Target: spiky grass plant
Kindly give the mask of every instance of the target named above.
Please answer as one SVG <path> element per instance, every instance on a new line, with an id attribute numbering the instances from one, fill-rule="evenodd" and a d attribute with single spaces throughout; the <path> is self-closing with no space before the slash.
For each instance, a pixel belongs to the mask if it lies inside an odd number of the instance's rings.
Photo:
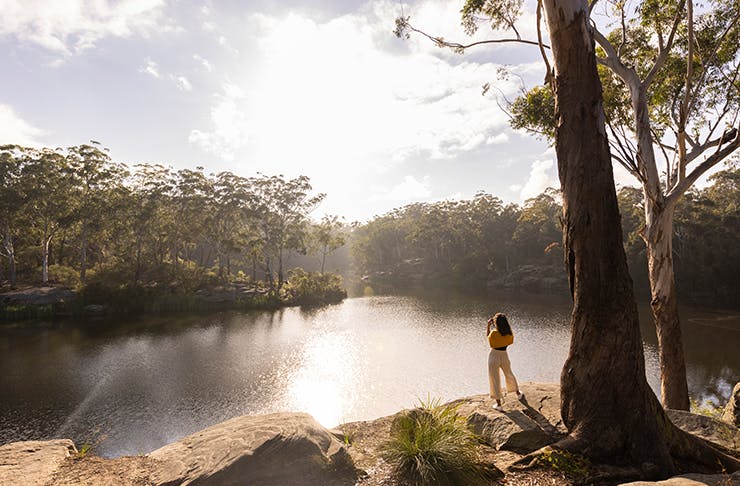
<path id="1" fill-rule="evenodd" d="M 458 414 L 456 406 L 441 405 L 438 399 L 428 401 L 420 400 L 420 407 L 397 416 L 391 427 L 391 437 L 383 446 L 382 453 L 384 459 L 394 467 L 394 473 L 407 483 L 419 485 L 437 485 L 476 484 L 483 483 L 486 478 L 486 469 L 479 464 L 478 438 L 468 427 L 466 419 Z"/>

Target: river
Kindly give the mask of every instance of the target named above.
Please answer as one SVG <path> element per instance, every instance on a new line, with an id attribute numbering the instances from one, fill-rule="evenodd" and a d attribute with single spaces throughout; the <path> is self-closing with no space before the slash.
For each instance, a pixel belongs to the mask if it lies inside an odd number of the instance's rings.
<path id="1" fill-rule="evenodd" d="M 569 301 L 553 297 L 504 295 L 485 298 L 459 297 L 439 294 L 423 296 L 380 296 L 349 299 L 340 304 L 312 310 L 289 308 L 273 312 L 226 312 L 203 315 L 147 316 L 114 321 L 60 322 L 0 328 L 0 444 L 17 440 L 71 438 L 78 444 L 91 443 L 96 453 L 108 457 L 146 453 L 197 430 L 238 415 L 282 411 L 306 411 L 326 426 L 387 415 L 427 399 L 450 399 L 487 392 L 485 318 L 497 310 L 508 314 L 517 339 L 509 354 L 519 381 L 557 382 L 569 346 Z M 740 379 L 740 314 L 684 308 L 682 312 L 690 395 L 700 402 L 726 400 L 734 383 Z M 659 388 L 655 334 L 646 309 L 641 310 L 648 380 L 655 391 Z"/>

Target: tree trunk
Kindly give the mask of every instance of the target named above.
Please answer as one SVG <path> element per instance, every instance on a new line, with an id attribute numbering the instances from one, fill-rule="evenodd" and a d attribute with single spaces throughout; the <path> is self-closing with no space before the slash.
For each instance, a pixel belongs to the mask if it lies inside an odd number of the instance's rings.
<path id="1" fill-rule="evenodd" d="M 138 236 L 136 246 L 136 264 L 133 282 L 133 285 L 136 286 L 140 278 L 141 272 L 141 261 L 142 247 L 143 243 L 141 237 L 142 236 Z"/>
<path id="2" fill-rule="evenodd" d="M 80 280 L 83 285 L 86 279 L 87 255 L 87 238 L 88 226 L 86 220 L 83 224 L 81 235 L 80 263 Z"/>
<path id="3" fill-rule="evenodd" d="M 16 265 L 14 249 L 13 239 L 11 234 L 9 225 L 6 225 L 5 232 L 3 239 L 3 245 L 8 259 L 9 271 L 9 282 L 12 288 L 16 283 Z"/>
<path id="4" fill-rule="evenodd" d="M 571 337 L 570 350 L 561 375 L 562 417 L 570 435 L 553 447 L 577 451 L 603 462 L 624 462 L 640 466 L 646 476 L 666 477 L 677 471 L 671 455 L 697 457 L 697 451 L 711 455 L 706 446 L 694 441 L 671 424 L 645 378 L 644 358 L 637 309 L 622 243 L 621 227 L 608 144 L 606 136 L 601 87 L 596 68 L 593 38 L 588 22 L 588 6 L 585 0 L 544 0 L 555 66 L 554 87 L 557 119 L 556 148 L 559 175 L 563 194 L 563 234 L 566 263 L 574 304 L 571 320 Z M 740 465 L 735 459 L 723 457 L 731 470 Z"/>
<path id="5" fill-rule="evenodd" d="M 657 333 L 661 379 L 661 394 L 663 406 L 672 409 L 689 410 L 689 401 L 683 344 L 677 303 L 672 253 L 672 228 L 674 207 L 659 206 L 646 196 L 645 216 L 646 214 L 646 223 L 644 234 L 647 250 L 649 277 L 651 292 L 651 306 Z"/>
<path id="6" fill-rule="evenodd" d="M 634 82 L 629 84 L 634 114 L 638 149 L 637 158 L 645 177 L 643 184 L 646 226 L 643 235 L 646 244 L 648 260 L 648 271 L 651 290 L 651 306 L 658 339 L 661 379 L 661 395 L 663 406 L 667 408 L 689 410 L 689 401 L 679 315 L 678 313 L 672 255 L 672 219 L 675 205 L 667 206 L 661 187 L 657 168 L 651 131 L 646 88 Z"/>
<path id="7" fill-rule="evenodd" d="M 284 282 L 283 265 L 283 249 L 281 248 L 278 253 L 278 283 L 277 287 L 278 295 L 282 287 Z"/>
<path id="8" fill-rule="evenodd" d="M 49 248 L 51 241 L 51 236 L 47 236 L 45 235 L 42 239 L 42 283 L 47 285 L 48 281 L 49 252 L 50 254 Z"/>

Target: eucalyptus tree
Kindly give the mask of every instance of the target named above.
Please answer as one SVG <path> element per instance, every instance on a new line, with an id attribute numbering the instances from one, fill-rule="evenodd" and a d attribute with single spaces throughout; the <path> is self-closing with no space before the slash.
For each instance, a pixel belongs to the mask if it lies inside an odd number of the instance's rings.
<path id="1" fill-rule="evenodd" d="M 537 7 L 538 21 L 544 7 L 552 50 L 554 70 L 547 73 L 555 96 L 555 144 L 563 201 L 563 248 L 573 301 L 570 350 L 561 375 L 561 414 L 569 434 L 551 447 L 584 453 L 590 457 L 609 462 L 622 460 L 643 466 L 645 475 L 666 476 L 676 472 L 676 460 L 690 460 L 710 466 L 718 461 L 731 471 L 740 468 L 739 460 L 724 455 L 676 428 L 670 421 L 646 381 L 638 314 L 624 251 L 603 105 L 602 88 L 597 71 L 594 28 L 589 21 L 589 4 L 584 0 L 542 0 Z M 490 7 L 510 5 L 487 0 L 468 0 L 474 12 L 483 10 L 501 24 L 513 23 L 519 13 L 521 2 L 512 2 L 512 9 L 497 10 Z"/>
<path id="2" fill-rule="evenodd" d="M 594 27 L 596 42 L 601 46 L 598 54 L 607 105 L 607 119 L 611 137 L 612 157 L 635 177 L 642 187 L 645 223 L 642 235 L 646 245 L 652 309 L 658 337 L 662 385 L 661 390 L 664 405 L 669 408 L 688 409 L 689 403 L 679 315 L 677 305 L 672 248 L 674 213 L 678 202 L 700 177 L 729 157 L 740 145 L 738 118 L 740 106 L 740 81 L 738 67 L 740 63 L 740 7 L 737 2 L 713 1 L 704 13 L 695 16 L 693 1 L 669 2 L 652 0 L 640 3 L 633 18 L 629 18 L 625 2 L 610 4 L 621 20 L 618 28 L 605 35 Z M 547 134 L 551 132 L 551 108 L 547 106 L 547 92 L 538 87 L 513 104 L 514 125 Z"/>
<path id="3" fill-rule="evenodd" d="M 73 192 L 73 183 L 72 172 L 65 154 L 59 149 L 32 149 L 26 148 L 21 150 L 22 165 L 21 172 L 22 190 L 25 196 L 23 211 L 30 221 L 31 228 L 40 243 L 41 255 L 42 284 L 48 283 L 49 277 L 48 273 L 50 248 L 52 241 L 62 227 L 70 224 L 73 218 L 71 199 Z"/>
<path id="4" fill-rule="evenodd" d="M 23 194 L 21 184 L 21 161 L 18 155 L 23 148 L 13 145 L 0 146 L 0 231 L 2 235 L 2 246 L 0 250 L 0 255 L 8 259 L 8 280 L 11 286 L 15 286 L 17 280 L 16 263 L 16 252 L 15 243 L 17 235 L 20 230 L 19 225 L 21 214 Z"/>
<path id="5" fill-rule="evenodd" d="M 182 169 L 177 172 L 173 200 L 176 219 L 179 223 L 175 229 L 178 233 L 172 238 L 173 263 L 177 264 L 181 250 L 184 261 L 194 260 L 196 251 L 200 247 L 200 266 L 205 265 L 205 244 L 207 240 L 207 233 L 206 222 L 209 216 L 209 206 L 214 193 L 214 179 L 204 174 L 202 166 L 195 169 Z"/>
<path id="6" fill-rule="evenodd" d="M 335 215 L 325 215 L 319 222 L 313 225 L 312 230 L 312 237 L 317 250 L 321 258 L 321 262 L 320 273 L 324 273 L 325 264 L 327 255 L 331 253 L 344 245 L 346 241 L 345 235 L 342 232 L 343 224 L 339 217 Z"/>
<path id="7" fill-rule="evenodd" d="M 725 160 L 740 146 L 740 27 L 740 4 L 733 0 L 711 0 L 700 14 L 696 14 L 693 1 L 642 0 L 634 12 L 628 12 L 628 2 L 607 2 L 606 11 L 615 29 L 604 35 L 592 21 L 604 92 L 612 158 L 630 172 L 642 186 L 645 226 L 642 235 L 646 245 L 652 307 L 658 338 L 661 373 L 661 393 L 664 405 L 669 408 L 688 409 L 689 403 L 672 257 L 673 215 L 678 201 L 702 175 Z M 550 86 L 531 89 L 511 105 L 512 127 L 525 128 L 550 138 L 554 136 L 554 102 Z M 521 1 L 468 0 L 462 10 L 463 24 L 470 34 L 475 31 L 483 18 L 495 28 L 514 28 Z M 480 42 L 465 46 L 432 37 L 437 44 L 461 51 Z M 592 15 L 599 5 L 597 0 L 590 3 L 588 14 Z M 540 42 L 542 52 L 550 72 L 545 50 Z M 408 28 L 408 22 L 401 22 L 400 29 Z"/>
<path id="8" fill-rule="evenodd" d="M 515 231 L 512 236 L 512 240 L 519 252 L 524 252 L 528 261 L 538 261 L 544 263 L 547 258 L 545 255 L 550 254 L 562 236 L 562 230 L 559 216 L 562 212 L 562 206 L 558 203 L 559 196 L 558 192 L 549 188 L 542 193 L 525 201 L 519 215 Z"/>
<path id="9" fill-rule="evenodd" d="M 262 242 L 262 251 L 264 262 L 264 271 L 271 289 L 280 291 L 284 282 L 284 259 L 286 250 L 293 250 L 305 252 L 306 242 L 308 215 L 324 198 L 324 194 L 311 195 L 312 188 L 308 177 L 304 176 L 286 180 L 282 175 L 276 176 L 261 175 L 251 179 L 254 197 L 254 217 Z"/>
<path id="10" fill-rule="evenodd" d="M 139 283 L 147 256 L 151 264 L 161 263 L 167 246 L 169 234 L 175 223 L 176 216 L 173 212 L 171 203 L 175 184 L 172 168 L 158 164 L 136 164 L 134 173 L 129 179 L 128 205 L 126 209 L 129 226 L 131 242 L 126 251 L 134 266 L 133 283 Z"/>
<path id="11" fill-rule="evenodd" d="M 71 147 L 67 150 L 67 159 L 72 176 L 74 196 L 74 217 L 80 225 L 80 246 L 79 269 L 80 280 L 84 285 L 86 278 L 86 273 L 88 266 L 88 249 L 91 232 L 99 231 L 104 224 L 109 220 L 111 215 L 110 200 L 110 193 L 127 175 L 125 168 L 121 164 L 113 163 L 106 151 L 92 145 L 83 145 Z"/>
<path id="12" fill-rule="evenodd" d="M 254 203 L 254 196 L 252 190 L 252 182 L 248 179 L 229 172 L 221 172 L 215 176 L 213 183 L 213 190 L 208 207 L 208 215 L 206 219 L 207 233 L 211 242 L 215 249 L 219 267 L 219 275 L 223 274 L 224 265 L 227 269 L 227 273 L 230 273 L 230 253 L 237 251 L 243 246 L 242 241 L 248 230 L 248 218 L 250 214 L 250 209 Z"/>

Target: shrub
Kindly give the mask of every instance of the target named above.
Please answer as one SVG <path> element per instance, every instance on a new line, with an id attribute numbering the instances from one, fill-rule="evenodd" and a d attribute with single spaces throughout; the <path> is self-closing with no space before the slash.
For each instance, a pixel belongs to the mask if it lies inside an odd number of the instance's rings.
<path id="1" fill-rule="evenodd" d="M 393 466 L 395 474 L 406 483 L 421 485 L 483 484 L 487 479 L 485 469 L 479 462 L 478 438 L 468 427 L 466 419 L 458 414 L 456 406 L 440 405 L 438 400 L 420 401 L 420 407 L 400 415 L 394 421 L 391 427 L 391 437 L 382 447 L 383 458 Z"/>
<path id="2" fill-rule="evenodd" d="M 341 276 L 337 274 L 329 272 L 325 273 L 313 272 L 307 272 L 299 267 L 290 270 L 288 273 L 288 282 L 286 286 L 286 290 L 294 302 L 301 305 L 316 305 L 339 302 L 347 296 L 346 292 L 343 288 L 343 280 Z"/>
<path id="3" fill-rule="evenodd" d="M 584 480 L 588 477 L 591 466 L 589 461 L 586 457 L 579 454 L 573 453 L 563 450 L 547 448 L 539 458 L 539 463 L 564 474 L 568 477 L 579 482 Z"/>
<path id="4" fill-rule="evenodd" d="M 55 264 L 49 266 L 48 269 L 49 282 L 62 286 L 72 288 L 77 288 L 80 284 L 79 272 L 75 269 L 71 267 L 62 265 Z"/>

